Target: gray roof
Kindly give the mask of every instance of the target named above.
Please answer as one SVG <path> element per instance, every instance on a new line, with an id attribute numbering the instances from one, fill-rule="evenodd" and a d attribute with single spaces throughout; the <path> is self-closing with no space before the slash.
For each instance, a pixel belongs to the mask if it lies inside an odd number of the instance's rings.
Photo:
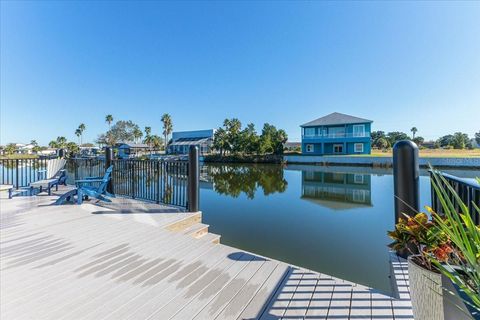
<path id="1" fill-rule="evenodd" d="M 344 124 L 365 123 L 370 123 L 374 121 L 344 114 L 335 112 L 328 115 L 306 123 L 300 126 L 303 127 L 315 126 L 332 125 Z"/>

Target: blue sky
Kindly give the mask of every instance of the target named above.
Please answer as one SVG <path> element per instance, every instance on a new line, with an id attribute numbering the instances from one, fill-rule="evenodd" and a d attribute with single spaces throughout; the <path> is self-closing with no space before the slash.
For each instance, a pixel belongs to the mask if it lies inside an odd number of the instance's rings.
<path id="1" fill-rule="evenodd" d="M 160 116 L 166 112 L 172 114 L 175 130 L 201 129 L 218 127 L 226 117 L 237 117 L 245 124 L 252 121 L 260 132 L 264 121 L 286 130 L 292 142 L 300 139 L 300 124 L 336 111 L 374 120 L 373 130 L 408 131 L 414 125 L 428 139 L 460 130 L 471 135 L 480 130 L 480 2 L 181 2 L 45 1 L 23 2 L 1 1 L 1 116 L 0 143 L 38 141 L 44 145 L 60 134 L 77 142 L 74 131 L 82 121 L 87 126 L 84 141 L 92 141 L 107 128 L 103 117 L 111 112 L 116 120 L 131 119 L 142 127 L 151 125 L 154 133 L 161 133 Z"/>

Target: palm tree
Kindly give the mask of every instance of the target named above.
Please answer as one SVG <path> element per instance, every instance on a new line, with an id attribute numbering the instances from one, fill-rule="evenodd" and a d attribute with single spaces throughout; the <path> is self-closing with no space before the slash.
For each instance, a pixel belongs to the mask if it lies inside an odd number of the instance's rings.
<path id="1" fill-rule="evenodd" d="M 58 148 L 58 144 L 57 141 L 53 140 L 49 142 L 48 146 L 53 149 L 54 149 Z"/>
<path id="2" fill-rule="evenodd" d="M 83 143 L 83 132 L 84 132 L 86 128 L 85 124 L 81 123 L 78 128 L 78 129 L 80 132 L 80 145 L 84 144 Z"/>
<path id="3" fill-rule="evenodd" d="M 161 120 L 163 124 L 163 130 L 165 149 L 165 151 L 168 145 L 168 138 L 169 134 L 171 134 L 173 130 L 173 125 L 171 117 L 168 113 L 166 113 L 162 115 Z"/>
<path id="4" fill-rule="evenodd" d="M 415 135 L 418 131 L 418 130 L 416 127 L 412 127 L 410 131 L 411 131 L 413 136 L 412 139 L 415 139 Z"/>
<path id="5" fill-rule="evenodd" d="M 111 128 L 111 124 L 113 121 L 113 116 L 110 114 L 108 114 L 105 118 L 105 122 L 107 122 L 109 126 L 109 130 Z"/>
<path id="6" fill-rule="evenodd" d="M 57 148 L 64 148 L 66 147 L 67 139 L 65 137 L 61 136 L 59 136 L 59 138 L 58 136 L 56 140 L 57 146 Z"/>
<path id="7" fill-rule="evenodd" d="M 78 137 L 79 143 L 80 145 L 80 137 L 82 133 L 80 129 L 78 127 L 75 131 L 75 135 Z"/>
<path id="8" fill-rule="evenodd" d="M 150 136 L 151 131 L 151 127 L 148 126 L 144 128 L 146 137 Z"/>
<path id="9" fill-rule="evenodd" d="M 36 140 L 32 140 L 31 139 L 30 144 L 34 146 L 38 146 L 38 144 Z"/>
<path id="10" fill-rule="evenodd" d="M 143 133 L 139 128 L 135 128 L 133 131 L 133 134 L 135 141 L 136 144 L 140 138 L 141 139 L 143 135 Z"/>

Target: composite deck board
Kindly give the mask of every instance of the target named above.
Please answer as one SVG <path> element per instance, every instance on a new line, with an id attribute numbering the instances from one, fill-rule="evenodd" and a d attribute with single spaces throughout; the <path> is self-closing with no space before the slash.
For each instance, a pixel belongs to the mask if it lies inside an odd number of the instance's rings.
<path id="1" fill-rule="evenodd" d="M 146 288 L 125 293 L 122 299 L 127 299 L 139 307 L 135 309 L 130 308 L 125 305 L 121 306 L 105 318 L 110 319 L 114 319 L 123 318 L 121 319 L 134 318 L 145 319 L 153 314 L 177 295 L 185 288 L 188 288 L 203 276 L 213 267 L 217 267 L 219 262 L 225 260 L 225 254 L 231 252 L 230 248 L 222 246 L 222 248 L 214 248 L 213 252 L 209 251 L 207 255 L 202 255 L 188 266 L 166 279 L 166 283 L 159 283 Z"/>
<path id="2" fill-rule="evenodd" d="M 167 226 L 193 216 L 178 209 L 129 199 L 116 199 L 112 204 L 100 205 L 92 201 L 80 205 L 50 206 L 56 196 L 38 196 L 0 200 L 0 314 L 2 319 L 212 319 L 413 319 L 408 286 L 408 272 L 404 260 L 391 256 L 392 280 L 396 285 L 397 292 L 394 298 L 363 286 L 223 245 L 212 244 L 207 236 L 195 239 L 186 232 L 168 232 Z M 195 225 L 188 230 L 201 229 L 202 225 Z"/>
<path id="3" fill-rule="evenodd" d="M 225 305 L 223 309 L 219 310 L 214 319 L 222 319 L 226 320 L 231 319 L 237 319 L 244 309 L 251 301 L 251 300 L 262 287 L 265 283 L 272 275 L 277 268 L 279 268 L 280 262 L 268 260 L 262 266 L 255 274 L 242 288 L 243 289 L 237 291 L 232 299 Z M 276 278 L 276 282 L 278 283 L 278 278 Z"/>
<path id="4" fill-rule="evenodd" d="M 212 319 L 217 317 L 218 315 L 240 291 L 245 287 L 247 283 L 252 284 L 251 280 L 260 269 L 266 265 L 272 264 L 274 268 L 274 263 L 268 263 L 264 260 L 263 262 L 261 259 L 257 260 L 254 259 L 233 279 L 222 289 L 216 293 L 197 315 L 192 319 Z"/>
<path id="5" fill-rule="evenodd" d="M 203 246 L 203 251 L 197 252 L 196 248 L 203 244 L 196 244 L 193 246 L 188 245 L 178 248 L 174 248 L 175 254 L 170 255 L 163 263 L 159 264 L 160 268 L 156 269 L 154 273 L 144 281 L 135 285 L 129 284 L 124 287 L 113 281 L 103 285 L 99 284 L 97 288 L 98 292 L 94 301 L 90 299 L 92 293 L 87 292 L 79 298 L 75 299 L 79 304 L 73 303 L 60 307 L 56 312 L 51 314 L 50 318 L 63 319 L 77 318 L 79 314 L 83 317 L 100 318 L 107 315 L 112 309 L 111 299 L 114 299 L 120 290 L 133 290 L 134 285 L 138 289 L 147 287 L 154 284 L 159 283 L 165 278 L 182 268 L 181 264 L 185 265 L 190 262 L 190 259 L 194 259 L 196 254 L 202 254 L 210 249 L 207 246 Z M 187 254 L 190 250 L 194 250 L 193 254 Z M 113 274 L 114 270 L 121 270 L 117 268 L 109 272 Z M 124 303 L 129 301 L 123 301 Z"/>
<path id="6" fill-rule="evenodd" d="M 259 289 L 253 296 L 251 300 L 245 305 L 244 309 L 241 313 L 236 319 L 256 319 L 260 317 L 264 311 L 268 313 L 267 306 L 271 300 L 271 296 L 276 294 L 276 290 L 280 289 L 281 285 L 283 282 L 293 270 L 293 268 L 284 263 L 280 262 L 279 263 L 276 268 L 273 272 L 265 281 Z M 234 306 L 237 308 L 239 306 Z"/>

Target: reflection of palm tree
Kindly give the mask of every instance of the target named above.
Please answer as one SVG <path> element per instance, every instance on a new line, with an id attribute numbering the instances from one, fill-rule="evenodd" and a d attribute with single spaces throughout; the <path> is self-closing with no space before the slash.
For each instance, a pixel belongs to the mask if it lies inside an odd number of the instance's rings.
<path id="1" fill-rule="evenodd" d="M 285 192 L 288 184 L 283 175 L 283 169 L 281 166 L 259 165 L 217 165 L 211 166 L 206 167 L 207 173 L 212 179 L 214 183 L 214 188 L 217 193 L 237 197 L 244 193 L 248 199 L 253 199 L 258 186 L 262 188 L 264 195 L 269 195 L 277 192 L 281 193 Z"/>

